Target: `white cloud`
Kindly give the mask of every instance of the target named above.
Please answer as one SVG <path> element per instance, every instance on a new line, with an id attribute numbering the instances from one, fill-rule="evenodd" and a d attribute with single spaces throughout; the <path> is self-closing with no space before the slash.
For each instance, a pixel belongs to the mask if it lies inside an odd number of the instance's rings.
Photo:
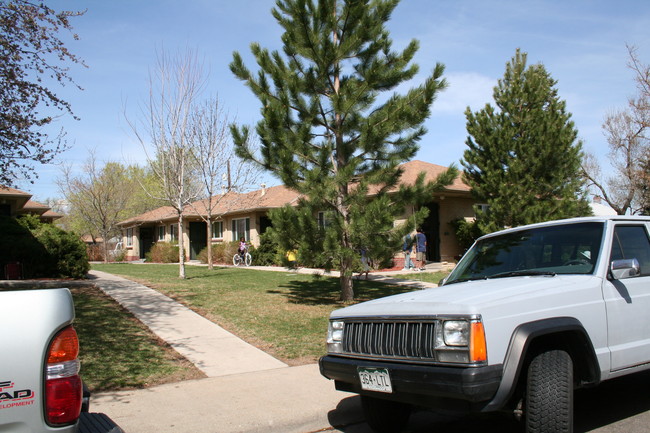
<path id="1" fill-rule="evenodd" d="M 469 72 L 446 74 L 446 79 L 448 83 L 448 88 L 439 94 L 438 99 L 434 102 L 432 110 L 435 113 L 439 113 L 463 115 L 464 111 L 468 106 L 475 111 L 481 108 L 487 103 L 492 101 L 492 91 L 498 80 L 477 73 Z"/>

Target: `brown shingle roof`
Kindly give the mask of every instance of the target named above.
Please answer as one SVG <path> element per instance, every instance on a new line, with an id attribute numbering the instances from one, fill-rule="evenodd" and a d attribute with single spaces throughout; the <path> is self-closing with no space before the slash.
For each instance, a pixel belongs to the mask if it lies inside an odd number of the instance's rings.
<path id="1" fill-rule="evenodd" d="M 245 193 L 230 192 L 223 195 L 214 196 L 212 203 L 213 209 L 212 215 L 225 215 L 277 208 L 285 205 L 297 203 L 300 194 L 281 185 Z M 401 165 L 404 171 L 400 182 L 413 185 L 419 173 L 426 172 L 425 181 L 434 181 L 438 175 L 447 170 L 447 167 L 416 160 Z M 121 222 L 119 226 L 125 226 L 174 220 L 178 217 L 175 210 L 171 206 L 165 206 L 142 214 Z M 184 216 L 190 216 L 207 215 L 208 200 L 204 199 L 193 203 L 184 210 Z M 462 180 L 460 175 L 452 184 L 445 188 L 445 191 L 467 193 L 471 190 Z"/>
<path id="2" fill-rule="evenodd" d="M 448 169 L 448 167 L 438 165 L 417 160 L 413 160 L 402 165 L 404 172 L 400 182 L 409 185 L 414 184 L 419 173 L 426 172 L 425 181 L 434 181 L 436 177 Z M 462 175 L 459 175 L 453 183 L 445 188 L 446 191 L 470 192 L 470 187 L 462 181 Z"/>
<path id="3" fill-rule="evenodd" d="M 136 216 L 123 221 L 117 224 L 121 226 L 126 226 L 135 225 L 148 222 L 160 222 L 169 220 L 173 220 L 177 218 L 177 212 L 173 207 L 169 206 L 163 206 Z"/>
<path id="4" fill-rule="evenodd" d="M 4 186 L 0 186 L 0 195 L 11 196 L 20 196 L 31 197 L 32 195 L 26 192 L 16 189 Z"/>
<path id="5" fill-rule="evenodd" d="M 245 193 L 238 193 L 230 192 L 223 195 L 218 195 L 212 198 L 213 215 L 222 215 L 232 213 L 250 212 L 256 210 L 265 210 L 279 207 L 297 202 L 299 195 L 297 192 L 290 190 L 284 186 L 275 186 Z M 209 204 L 207 198 L 194 203 L 186 209 L 184 215 L 207 215 L 206 211 Z"/>
<path id="6" fill-rule="evenodd" d="M 17 214 L 35 214 L 44 219 L 51 220 L 61 218 L 64 216 L 56 212 L 52 211 L 50 207 L 44 204 L 31 200 L 32 194 L 17 189 L 4 186 L 0 186 L 0 196 L 15 199 L 17 207 Z"/>
<path id="7" fill-rule="evenodd" d="M 32 200 L 28 200 L 23 207 L 23 210 L 26 211 L 38 213 L 42 213 L 45 212 L 50 209 L 49 207 L 41 203 Z"/>

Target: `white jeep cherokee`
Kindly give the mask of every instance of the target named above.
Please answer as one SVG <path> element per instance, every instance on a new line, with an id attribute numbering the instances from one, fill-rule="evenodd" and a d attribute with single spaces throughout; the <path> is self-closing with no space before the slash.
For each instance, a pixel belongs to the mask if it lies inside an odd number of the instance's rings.
<path id="1" fill-rule="evenodd" d="M 479 238 L 440 287 L 383 298 L 334 311 L 331 315 L 327 342 L 328 354 L 320 359 L 321 374 L 334 381 L 337 389 L 360 394 L 367 421 L 377 432 L 396 432 L 405 426 L 413 406 L 467 412 L 513 411 L 521 417 L 528 433 L 572 432 L 573 426 L 573 393 L 576 388 L 594 386 L 603 381 L 650 368 L 650 217 L 617 216 L 581 218 L 548 222 L 501 231 Z"/>

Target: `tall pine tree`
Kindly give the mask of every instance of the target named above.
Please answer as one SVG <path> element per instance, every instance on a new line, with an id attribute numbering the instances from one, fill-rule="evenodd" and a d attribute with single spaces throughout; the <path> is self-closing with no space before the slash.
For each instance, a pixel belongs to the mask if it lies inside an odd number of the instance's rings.
<path id="1" fill-rule="evenodd" d="M 461 162 L 465 170 L 465 178 L 478 201 L 488 204 L 488 209 L 478 215 L 477 222 L 481 230 L 485 232 L 531 223 L 590 214 L 590 208 L 584 196 L 584 183 L 581 177 L 582 143 L 577 138 L 578 133 L 566 108 L 566 103 L 559 98 L 556 82 L 540 63 L 527 67 L 526 60 L 527 55 L 517 50 L 515 56 L 506 65 L 505 74 L 494 89 L 493 96 L 496 108 L 488 104 L 480 111 L 472 113 L 468 107 L 466 111 L 468 137 L 466 143 L 468 147 Z"/>
<path id="2" fill-rule="evenodd" d="M 418 149 L 418 142 L 426 132 L 422 125 L 437 94 L 446 84 L 442 77 L 444 67 L 439 63 L 422 84 L 403 94 L 384 95 L 415 76 L 419 68 L 411 62 L 419 46 L 414 39 L 400 52 L 394 51 L 385 25 L 399 0 L 278 0 L 272 14 L 282 27 L 283 54 L 266 50 L 255 43 L 250 46 L 260 70 L 255 75 L 244 65 L 240 55 L 235 52 L 231 68 L 234 74 L 246 83 L 260 101 L 262 118 L 255 127 L 261 143 L 260 157 L 256 158 L 254 150 L 246 147 L 250 131 L 246 128 L 232 128 L 233 137 L 241 156 L 258 162 L 274 174 L 288 187 L 303 195 L 300 206 L 284 208 L 272 214 L 274 236 L 285 249 L 297 249 L 299 261 L 307 265 L 318 264 L 341 271 L 341 300 L 353 300 L 352 273 L 359 261 L 360 251 L 365 248 L 372 258 L 381 259 L 399 250 L 399 239 L 410 227 L 392 227 L 395 216 L 403 213 L 403 204 L 423 202 L 437 188 L 450 183 L 457 173 L 454 167 L 434 184 L 424 185 L 422 180 L 413 188 L 397 187 L 401 173 L 400 164 L 414 157 Z M 416 221 L 427 213 L 424 209 L 415 216 Z"/>

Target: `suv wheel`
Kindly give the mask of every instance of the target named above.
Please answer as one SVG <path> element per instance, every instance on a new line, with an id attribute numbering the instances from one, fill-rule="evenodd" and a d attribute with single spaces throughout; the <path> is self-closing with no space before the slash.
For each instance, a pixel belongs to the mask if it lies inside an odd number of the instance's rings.
<path id="1" fill-rule="evenodd" d="M 412 409 L 409 404 L 396 402 L 365 396 L 361 396 L 362 407 L 368 425 L 375 431 L 379 433 L 398 433 L 407 425 Z"/>
<path id="2" fill-rule="evenodd" d="M 569 354 L 561 350 L 551 350 L 537 355 L 529 365 L 524 405 L 526 433 L 571 433 L 573 429 L 573 363 Z"/>

